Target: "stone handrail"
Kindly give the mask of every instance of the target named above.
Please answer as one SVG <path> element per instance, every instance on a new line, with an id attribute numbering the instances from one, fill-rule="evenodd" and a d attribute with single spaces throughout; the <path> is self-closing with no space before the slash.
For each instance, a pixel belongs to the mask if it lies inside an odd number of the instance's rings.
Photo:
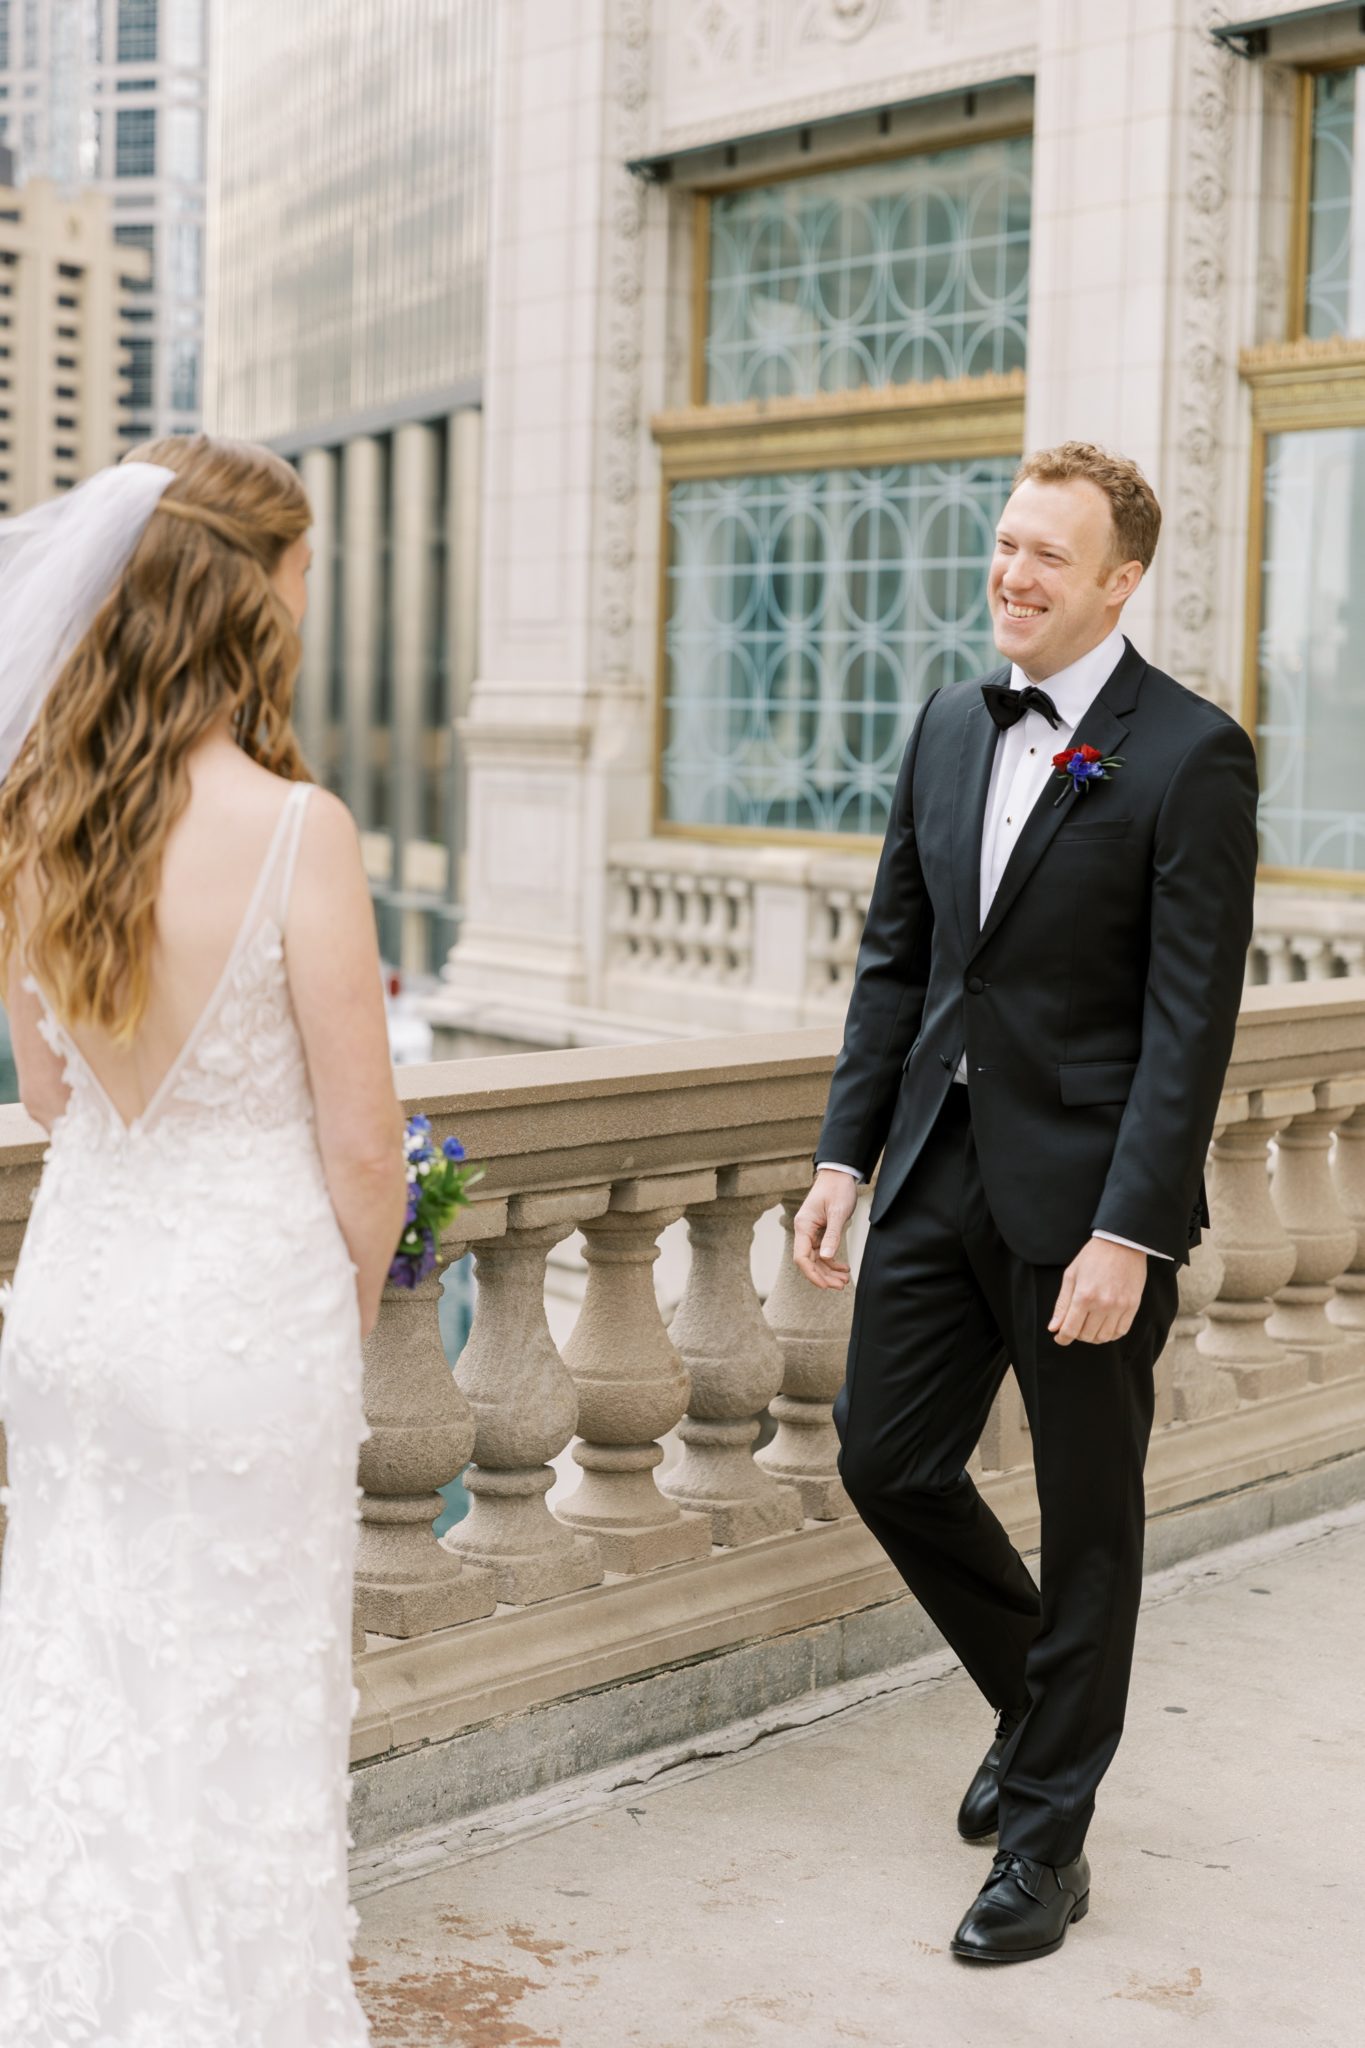
<path id="1" fill-rule="evenodd" d="M 839 1033 L 819 1030 L 494 1057 L 399 1070 L 401 1096 L 487 1168 L 445 1251 L 472 1251 L 478 1286 L 472 1330 L 452 1374 L 440 1345 L 436 1282 L 387 1300 L 367 1349 L 367 1416 L 357 1589 L 358 1760 L 394 1757 L 518 1707 L 563 1697 L 894 1599 L 895 1574 L 850 1512 L 837 1476 L 831 1406 L 842 1377 L 852 1296 L 813 1290 L 790 1262 L 790 1221 L 807 1185 Z M 1365 978 L 1248 990 L 1209 1158 L 1213 1230 L 1181 1276 L 1181 1312 L 1158 1366 L 1157 1424 L 1148 1466 L 1149 1509 L 1160 1513 L 1365 1448 Z M 1037 1539 L 1026 1423 L 1008 1379 L 972 1466 L 1019 1541 Z M 0 1108 L 0 1267 L 13 1268 L 43 1143 L 18 1107 Z M 577 1322 L 561 1352 L 545 1315 L 545 1265 L 552 1248 L 580 1232 L 588 1280 Z M 686 1288 L 666 1324 L 652 1278 L 661 1232 L 684 1216 L 691 1250 Z M 750 1268 L 754 1225 L 778 1208 L 787 1234 L 777 1280 L 761 1301 Z M 470 1513 L 436 1541 L 437 1488 L 465 1468 Z M 553 1466 L 569 1446 L 582 1478 L 550 1508 Z M 777 1432 L 755 1451 L 765 1409 Z"/>

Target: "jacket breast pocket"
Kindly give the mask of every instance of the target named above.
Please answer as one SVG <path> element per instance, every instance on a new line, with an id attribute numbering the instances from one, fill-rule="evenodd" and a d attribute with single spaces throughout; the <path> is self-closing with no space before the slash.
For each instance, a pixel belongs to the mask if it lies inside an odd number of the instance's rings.
<path id="1" fill-rule="evenodd" d="M 1054 851 L 1073 850 L 1102 841 L 1106 842 L 1131 837 L 1134 820 L 1130 817 L 1105 817 L 1082 822 L 1077 820 L 1069 828 L 1059 832 L 1053 843 Z"/>
<path id="2" fill-rule="evenodd" d="M 1058 1067 L 1061 1099 L 1064 1105 L 1074 1107 L 1124 1103 L 1128 1098 L 1136 1068 L 1136 1062 L 1121 1061 L 1068 1062 Z"/>

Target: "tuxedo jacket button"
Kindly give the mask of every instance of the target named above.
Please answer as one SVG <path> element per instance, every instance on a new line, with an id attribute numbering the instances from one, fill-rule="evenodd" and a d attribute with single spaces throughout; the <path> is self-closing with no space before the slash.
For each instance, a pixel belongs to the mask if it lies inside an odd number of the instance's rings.
<path id="1" fill-rule="evenodd" d="M 981 977 L 973 975 L 967 982 L 968 991 L 974 994 L 982 992 L 985 985 Z"/>

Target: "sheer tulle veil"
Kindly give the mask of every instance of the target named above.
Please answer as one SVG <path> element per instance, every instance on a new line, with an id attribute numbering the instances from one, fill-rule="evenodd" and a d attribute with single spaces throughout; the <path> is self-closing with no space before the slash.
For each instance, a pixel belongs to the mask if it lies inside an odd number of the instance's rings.
<path id="1" fill-rule="evenodd" d="M 53 684 L 116 585 L 175 471 L 137 460 L 102 470 L 67 496 L 44 503 L 16 517 L 0 521 L 0 780 L 8 773 Z"/>

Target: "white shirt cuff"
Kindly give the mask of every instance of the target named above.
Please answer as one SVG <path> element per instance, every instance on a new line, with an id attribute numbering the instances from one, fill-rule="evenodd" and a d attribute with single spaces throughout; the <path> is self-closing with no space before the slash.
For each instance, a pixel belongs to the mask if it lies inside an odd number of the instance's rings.
<path id="1" fill-rule="evenodd" d="M 861 1182 L 864 1177 L 861 1172 L 852 1167 L 838 1162 L 823 1160 L 816 1160 L 816 1170 L 834 1170 L 851 1175 L 856 1181 Z"/>
<path id="2" fill-rule="evenodd" d="M 1171 1262 L 1172 1256 L 1103 1230 L 1093 1230 L 1092 1237 L 1144 1252 L 1147 1256 Z"/>

